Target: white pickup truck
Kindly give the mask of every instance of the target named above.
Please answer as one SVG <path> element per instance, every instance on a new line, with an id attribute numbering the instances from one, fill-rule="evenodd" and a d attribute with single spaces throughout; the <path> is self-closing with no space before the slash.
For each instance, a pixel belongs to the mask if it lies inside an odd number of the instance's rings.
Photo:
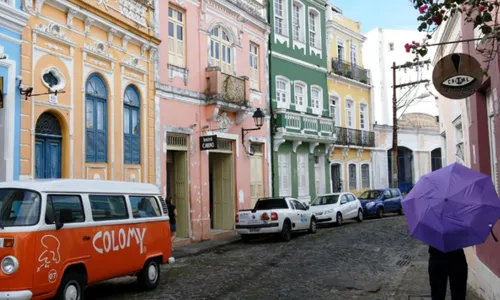
<path id="1" fill-rule="evenodd" d="M 241 210 L 235 215 L 236 230 L 241 236 L 243 241 L 248 241 L 253 237 L 257 235 L 272 234 L 278 234 L 282 240 L 287 241 L 291 239 L 292 232 L 301 231 L 308 231 L 311 233 L 316 233 L 316 218 L 309 208 L 294 198 L 282 197 L 272 197 L 270 198 L 262 198 L 257 201 L 253 209 L 245 210 Z"/>

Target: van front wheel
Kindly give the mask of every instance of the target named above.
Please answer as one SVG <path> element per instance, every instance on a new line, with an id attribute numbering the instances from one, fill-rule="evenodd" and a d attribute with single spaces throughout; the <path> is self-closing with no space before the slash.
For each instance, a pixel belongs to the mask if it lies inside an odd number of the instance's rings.
<path id="1" fill-rule="evenodd" d="M 73 272 L 65 274 L 62 280 L 55 298 L 55 300 L 84 300 L 85 279 L 84 275 L 79 273 Z"/>
<path id="2" fill-rule="evenodd" d="M 154 289 L 158 286 L 160 279 L 160 266 L 156 260 L 154 259 L 149 259 L 145 264 L 143 268 L 138 275 L 138 281 L 142 288 L 146 290 L 150 290 Z"/>

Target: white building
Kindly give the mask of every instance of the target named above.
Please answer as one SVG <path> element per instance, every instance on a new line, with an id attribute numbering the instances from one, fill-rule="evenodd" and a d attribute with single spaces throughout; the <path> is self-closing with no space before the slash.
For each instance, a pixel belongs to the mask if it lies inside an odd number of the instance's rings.
<path id="1" fill-rule="evenodd" d="M 392 126 L 393 72 L 391 68 L 392 64 L 402 65 L 408 62 L 412 62 L 415 56 L 411 53 L 405 51 L 404 45 L 413 41 L 421 43 L 427 34 L 416 31 L 394 30 L 376 28 L 364 35 L 368 38 L 364 44 L 363 59 L 365 68 L 369 69 L 371 73 L 372 93 L 372 100 L 374 112 L 374 123 Z M 413 88 L 412 87 L 397 89 L 396 94 L 398 101 L 412 103 L 405 109 L 398 110 L 398 117 L 405 113 L 426 113 L 436 116 L 438 112 L 433 96 L 429 94 L 425 84 L 421 84 Z M 402 84 L 425 79 L 431 80 L 432 76 L 432 69 L 430 66 L 422 68 L 402 69 L 396 71 L 396 84 Z M 431 47 L 429 51 L 428 57 L 432 57 L 435 50 Z"/>

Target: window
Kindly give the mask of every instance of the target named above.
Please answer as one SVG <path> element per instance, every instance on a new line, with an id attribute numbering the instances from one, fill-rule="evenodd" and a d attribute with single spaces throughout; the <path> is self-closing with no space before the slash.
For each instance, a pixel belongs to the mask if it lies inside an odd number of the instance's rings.
<path id="1" fill-rule="evenodd" d="M 129 200 L 131 205 L 133 216 L 135 218 L 139 218 L 158 217 L 162 215 L 160 208 L 157 201 L 154 197 L 145 197 L 129 196 Z"/>
<path id="2" fill-rule="evenodd" d="M 124 196 L 117 196 L 95 195 L 89 195 L 89 199 L 93 218 L 94 221 L 102 221 L 111 220 L 126 219 L 129 217 Z"/>
<path id="3" fill-rule="evenodd" d="M 31 226 L 37 224 L 39 220 L 41 203 L 41 198 L 39 194 L 33 191 L 18 189 L 0 189 L 0 222 L 3 227 L 22 226 Z"/>
<path id="4" fill-rule="evenodd" d="M 184 12 L 172 7 L 168 7 L 168 37 L 169 57 L 168 63 L 180 67 L 185 67 L 186 64 L 185 59 L 185 45 L 184 22 Z"/>
<path id="5" fill-rule="evenodd" d="M 334 118 L 335 126 L 340 126 L 340 122 L 341 122 L 339 114 L 340 113 L 340 109 L 341 108 L 337 107 L 339 99 L 337 96 L 331 95 L 329 96 L 330 112 L 330 117 Z"/>
<path id="6" fill-rule="evenodd" d="M 386 199 L 390 199 L 392 198 L 392 194 L 391 194 L 390 190 L 386 190 L 383 195 L 383 198 Z"/>
<path id="7" fill-rule="evenodd" d="M 337 56 L 338 60 L 345 61 L 345 47 L 344 40 L 337 38 Z"/>
<path id="8" fill-rule="evenodd" d="M 357 46 L 353 44 L 351 44 L 350 49 L 350 55 L 351 65 L 356 66 L 357 66 Z"/>
<path id="9" fill-rule="evenodd" d="M 231 43 L 228 32 L 220 26 L 216 26 L 218 27 L 213 28 L 210 34 L 211 35 L 209 55 L 209 62 L 211 66 L 219 66 L 224 73 L 230 74 L 234 74 L 233 67 L 233 60 Z"/>
<path id="10" fill-rule="evenodd" d="M 389 51 L 392 51 L 390 52 L 394 51 L 394 43 L 390 42 L 392 43 L 389 43 Z"/>
<path id="11" fill-rule="evenodd" d="M 301 197 L 305 196 L 309 196 L 309 154 L 307 153 L 297 153 L 297 159 L 298 181 L 298 196 Z"/>
<path id="12" fill-rule="evenodd" d="M 357 188 L 356 165 L 354 164 L 349 164 L 348 170 L 349 176 L 349 189 L 354 190 Z"/>
<path id="13" fill-rule="evenodd" d="M 306 85 L 303 83 L 296 82 L 294 88 L 294 93 L 296 110 L 300 110 L 305 111 L 307 107 L 307 99 L 306 95 L 307 91 L 306 89 Z"/>
<path id="14" fill-rule="evenodd" d="M 301 210 L 307 210 L 302 203 L 296 200 L 293 200 L 294 205 L 296 209 Z"/>
<path id="15" fill-rule="evenodd" d="M 497 192 L 499 192 L 498 180 L 497 169 L 496 144 L 495 118 L 494 109 L 493 99 L 490 89 L 488 89 L 486 97 L 487 102 L 488 122 L 489 140 L 490 154 L 491 172 L 491 176 L 494 184 L 496 188 Z"/>
<path id="16" fill-rule="evenodd" d="M 94 74 L 88 78 L 86 85 L 86 149 L 86 162 L 103 163 L 107 163 L 107 143 L 107 103 L 108 97 L 107 88 L 101 76 Z"/>
<path id="17" fill-rule="evenodd" d="M 320 114 L 322 110 L 323 106 L 322 95 L 322 91 L 320 88 L 316 87 L 312 87 L 311 90 L 311 106 L 313 110 L 313 113 Z"/>
<path id="18" fill-rule="evenodd" d="M 355 127 L 354 116 L 353 108 L 354 104 L 352 100 L 347 100 L 346 103 L 346 127 L 350 128 L 354 128 Z"/>
<path id="19" fill-rule="evenodd" d="M 47 200 L 47 204 L 45 220 L 46 224 L 54 224 L 55 220 L 65 223 L 80 223 L 85 221 L 85 217 L 84 212 L 82 201 L 80 196 L 76 195 L 48 195 Z"/>
<path id="20" fill-rule="evenodd" d="M 277 78 L 276 81 L 276 100 L 279 108 L 280 107 L 286 107 L 288 108 L 290 97 L 289 86 L 289 82 L 287 79 L 281 78 Z"/>
<path id="21" fill-rule="evenodd" d="M 314 10 L 310 10 L 309 13 L 309 41 L 311 46 L 320 49 L 321 47 L 321 35 L 319 31 L 320 30 L 320 26 L 319 22 L 320 22 L 318 13 Z"/>
<path id="22" fill-rule="evenodd" d="M 368 125 L 367 116 L 367 105 L 363 104 L 361 104 L 360 107 L 360 129 L 363 130 L 367 130 Z"/>
<path id="23" fill-rule="evenodd" d="M 259 66 L 258 68 L 259 60 L 259 48 L 256 44 L 250 43 L 249 48 L 249 52 L 250 52 L 249 56 L 250 64 L 251 76 L 250 80 L 251 88 L 255 90 L 259 90 Z"/>
<path id="24" fill-rule="evenodd" d="M 275 33 L 281 35 L 287 35 L 287 21 L 288 17 L 287 10 L 287 5 L 288 1 L 282 0 L 278 0 L 274 1 L 274 25 Z"/>
<path id="25" fill-rule="evenodd" d="M 391 189 L 391 195 L 393 198 L 400 197 L 401 195 L 400 191 L 398 190 L 400 189 Z"/>
<path id="26" fill-rule="evenodd" d="M 346 194 L 347 199 L 348 197 L 348 202 L 352 202 L 356 200 L 355 196 L 352 194 Z"/>
<path id="27" fill-rule="evenodd" d="M 304 42 L 304 18 L 303 14 L 304 6 L 301 4 L 297 2 L 293 2 L 293 11 L 292 20 L 293 38 L 295 41 Z"/>
<path id="28" fill-rule="evenodd" d="M 290 176 L 291 172 L 291 168 L 290 153 L 278 153 L 278 165 L 279 187 L 279 192 L 280 196 L 291 196 L 291 178 Z"/>
<path id="29" fill-rule="evenodd" d="M 125 91 L 124 96 L 123 126 L 124 128 L 124 164 L 141 164 L 141 152 L 140 129 L 140 98 L 139 93 L 134 86 L 128 86 Z"/>
<path id="30" fill-rule="evenodd" d="M 363 189 L 371 187 L 370 186 L 370 168 L 368 164 L 363 164 L 361 167 L 362 185 L 362 187 Z"/>

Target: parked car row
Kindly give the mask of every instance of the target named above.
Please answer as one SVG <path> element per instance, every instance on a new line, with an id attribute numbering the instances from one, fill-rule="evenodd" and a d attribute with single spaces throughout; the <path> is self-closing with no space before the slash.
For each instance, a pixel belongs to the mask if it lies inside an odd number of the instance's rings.
<path id="1" fill-rule="evenodd" d="M 257 236 L 275 234 L 285 241 L 289 241 L 295 232 L 307 231 L 314 234 L 317 229 L 317 224 L 334 224 L 341 226 L 344 220 L 353 219 L 361 223 L 365 216 L 374 216 L 381 218 L 387 213 L 396 212 L 403 214 L 401 202 L 402 196 L 399 189 L 382 189 L 380 190 L 370 190 L 365 192 L 358 198 L 353 194 L 349 192 L 327 194 L 318 196 L 310 203 L 303 203 L 293 197 L 274 197 L 262 198 L 257 201 L 253 209 L 239 210 L 235 217 L 236 230 L 241 236 L 243 241 L 248 241 Z"/>

